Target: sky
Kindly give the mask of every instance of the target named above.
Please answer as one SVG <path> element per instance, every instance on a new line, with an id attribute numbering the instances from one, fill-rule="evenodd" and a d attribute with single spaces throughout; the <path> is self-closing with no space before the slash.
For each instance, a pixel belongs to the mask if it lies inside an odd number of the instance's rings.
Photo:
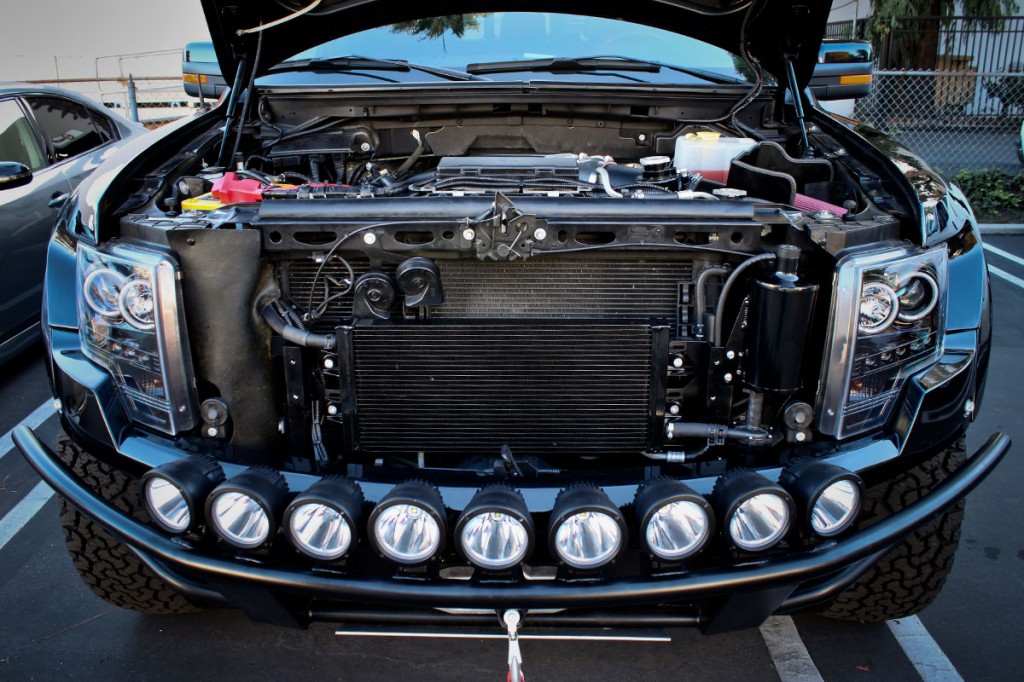
<path id="1" fill-rule="evenodd" d="M 101 76 L 121 75 L 118 70 L 153 76 L 180 75 L 180 50 L 187 42 L 209 40 L 209 35 L 199 0 L 2 0 L 5 18 L 0 24 L 0 80 L 42 79 L 95 77 L 98 63 Z M 167 51 L 171 54 L 116 58 L 122 54 Z"/>

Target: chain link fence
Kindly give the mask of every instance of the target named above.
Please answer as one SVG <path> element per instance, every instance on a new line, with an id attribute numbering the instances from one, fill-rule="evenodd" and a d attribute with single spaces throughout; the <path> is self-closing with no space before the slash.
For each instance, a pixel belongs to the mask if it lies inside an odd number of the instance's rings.
<path id="1" fill-rule="evenodd" d="M 876 71 L 872 95 L 857 101 L 853 117 L 889 134 L 945 173 L 952 175 L 961 170 L 998 169 L 1015 174 L 1024 171 L 1019 153 L 1021 124 L 1024 119 L 1024 73 L 1012 73 L 960 71 L 929 72 L 923 71 Z"/>
<path id="2" fill-rule="evenodd" d="M 873 94 L 856 102 L 853 117 L 893 136 L 937 168 L 950 175 L 962 170 L 998 169 L 1014 174 L 1024 173 L 1024 165 L 1018 155 L 1021 126 L 1024 115 L 1024 16 L 993 17 L 977 16 L 924 16 L 881 19 L 873 17 L 829 24 L 825 35 L 830 38 L 869 38 L 876 48 L 876 67 Z"/>

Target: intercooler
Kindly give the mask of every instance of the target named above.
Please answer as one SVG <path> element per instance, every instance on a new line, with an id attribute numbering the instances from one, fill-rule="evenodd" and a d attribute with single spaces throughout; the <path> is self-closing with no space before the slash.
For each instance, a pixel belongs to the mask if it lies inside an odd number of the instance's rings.
<path id="1" fill-rule="evenodd" d="M 429 309 L 429 319 L 404 319 L 395 311 L 390 321 L 352 324 L 350 296 L 334 302 L 317 326 L 324 331 L 338 330 L 346 439 L 353 450 L 370 454 L 433 452 L 497 455 L 505 445 L 517 453 L 634 453 L 649 448 L 663 406 L 669 335 L 680 323 L 693 275 L 692 261 L 627 258 L 620 254 L 606 257 L 537 257 L 525 261 L 495 262 L 460 259 L 436 259 L 446 301 Z M 317 265 L 310 259 L 292 261 L 281 268 L 283 288 L 290 299 L 305 308 Z M 337 282 L 348 273 L 334 261 L 324 271 Z M 367 261 L 349 260 L 357 277 L 369 268 Z M 314 307 L 324 291 L 313 293 Z"/>

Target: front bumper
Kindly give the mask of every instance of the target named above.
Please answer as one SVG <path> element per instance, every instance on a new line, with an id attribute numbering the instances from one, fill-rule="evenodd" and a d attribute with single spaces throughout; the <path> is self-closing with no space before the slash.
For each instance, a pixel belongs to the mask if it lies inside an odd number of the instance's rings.
<path id="1" fill-rule="evenodd" d="M 679 624 L 698 624 L 710 631 L 755 626 L 773 612 L 792 611 L 829 600 L 853 582 L 909 533 L 965 496 L 989 474 L 1008 450 L 1011 442 L 1005 434 L 994 434 L 963 466 L 933 490 L 894 515 L 869 528 L 785 557 L 658 577 L 566 584 L 553 581 L 528 581 L 517 584 L 480 584 L 459 580 L 426 580 L 341 576 L 317 570 L 283 567 L 210 554 L 160 533 L 112 507 L 73 475 L 28 427 L 17 427 L 13 440 L 36 471 L 60 496 L 128 545 L 153 570 L 169 584 L 194 599 L 233 604 L 258 619 L 302 625 L 313 619 L 346 620 L 346 605 L 368 605 L 381 610 L 380 619 L 394 608 L 501 610 L 506 608 L 575 610 L 640 607 L 635 622 L 648 624 L 663 605 L 681 605 L 691 610 L 676 611 Z M 365 611 L 349 611 L 367 617 L 354 620 L 375 619 Z M 625 616 L 611 621 L 626 625 L 631 618 Z"/>

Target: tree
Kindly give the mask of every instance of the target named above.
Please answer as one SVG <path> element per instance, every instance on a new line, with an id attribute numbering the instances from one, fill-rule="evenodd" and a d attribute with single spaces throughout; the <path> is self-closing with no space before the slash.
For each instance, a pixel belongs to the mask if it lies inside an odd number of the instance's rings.
<path id="1" fill-rule="evenodd" d="M 472 30 L 478 28 L 479 24 L 478 18 L 484 15 L 478 14 L 458 14 L 433 17 L 422 19 L 401 22 L 391 25 L 391 31 L 397 33 L 407 33 L 420 36 L 424 39 L 443 37 L 446 31 L 450 31 L 456 37 L 462 37 L 466 30 Z"/>
<path id="2" fill-rule="evenodd" d="M 868 29 L 877 50 L 881 53 L 887 47 L 886 66 L 909 69 L 932 70 L 936 68 L 939 51 L 940 31 L 944 22 L 954 16 L 964 16 L 966 27 L 980 26 L 988 30 L 999 31 L 1003 27 L 998 18 L 1010 15 L 1016 11 L 1018 6 L 1016 0 L 873 0 L 873 14 L 868 23 Z"/>

